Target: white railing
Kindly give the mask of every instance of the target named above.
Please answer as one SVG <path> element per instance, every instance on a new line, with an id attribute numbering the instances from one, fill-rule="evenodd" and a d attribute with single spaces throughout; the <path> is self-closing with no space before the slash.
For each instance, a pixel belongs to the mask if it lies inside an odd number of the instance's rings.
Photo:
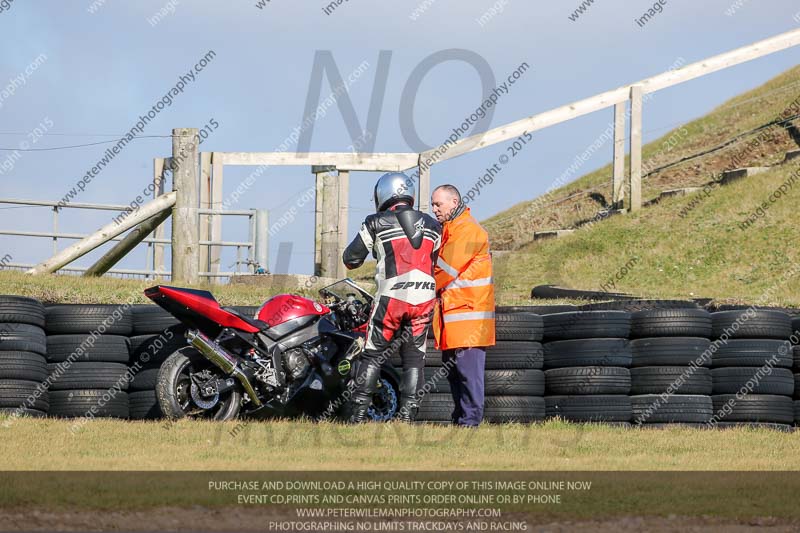
<path id="1" fill-rule="evenodd" d="M 0 199 L 0 204 L 4 204 L 20 206 L 47 207 L 52 210 L 52 231 L 36 231 L 9 229 L 0 229 L 0 235 L 52 239 L 53 255 L 59 252 L 59 239 L 68 240 L 81 240 L 89 235 L 59 231 L 59 212 L 64 209 L 81 209 L 123 212 L 131 208 L 127 205 L 72 202 L 61 206 L 58 202 L 21 199 Z M 204 215 L 227 216 L 243 216 L 248 218 L 248 237 L 247 241 L 203 240 L 198 242 L 202 246 L 236 247 L 236 262 L 234 271 L 200 271 L 200 276 L 207 278 L 228 278 L 245 273 L 242 269 L 242 265 L 248 265 L 251 274 L 256 261 L 255 255 L 256 217 L 257 209 L 241 210 L 222 210 L 200 209 L 199 213 Z M 147 237 L 141 241 L 147 245 L 146 264 L 144 269 L 113 268 L 107 272 L 115 276 L 170 279 L 171 273 L 155 263 L 155 246 L 171 246 L 171 240 L 163 237 Z M 65 266 L 58 270 L 73 273 L 84 273 L 89 267 Z M 34 264 L 10 262 L 3 265 L 10 268 L 23 269 L 34 268 Z M 117 242 L 121 241 L 124 237 L 120 235 L 109 240 Z"/>

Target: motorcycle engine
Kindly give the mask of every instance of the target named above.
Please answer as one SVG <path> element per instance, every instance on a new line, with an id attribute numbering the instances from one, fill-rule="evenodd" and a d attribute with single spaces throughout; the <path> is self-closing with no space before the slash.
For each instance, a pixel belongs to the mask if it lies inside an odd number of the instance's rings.
<path id="1" fill-rule="evenodd" d="M 284 368 L 290 381 L 296 381 L 306 376 L 310 368 L 310 361 L 301 348 L 292 348 L 283 353 L 283 362 Z"/>

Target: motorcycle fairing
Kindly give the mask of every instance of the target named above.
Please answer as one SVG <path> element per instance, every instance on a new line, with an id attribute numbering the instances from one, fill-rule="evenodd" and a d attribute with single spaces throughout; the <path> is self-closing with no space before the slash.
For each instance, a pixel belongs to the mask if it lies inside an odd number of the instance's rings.
<path id="1" fill-rule="evenodd" d="M 229 327 L 249 333 L 257 333 L 259 328 L 227 310 L 222 308 L 212 294 L 208 291 L 158 285 L 145 290 L 145 295 L 161 307 L 184 323 L 192 327 L 216 336 L 222 328 Z"/>
<path id="2" fill-rule="evenodd" d="M 304 297 L 298 295 L 286 294 L 282 294 L 273 297 L 266 301 L 257 312 L 257 318 L 262 321 L 267 323 L 272 329 L 282 324 L 299 318 L 311 316 L 322 316 L 330 312 L 330 308 L 324 305 Z"/>

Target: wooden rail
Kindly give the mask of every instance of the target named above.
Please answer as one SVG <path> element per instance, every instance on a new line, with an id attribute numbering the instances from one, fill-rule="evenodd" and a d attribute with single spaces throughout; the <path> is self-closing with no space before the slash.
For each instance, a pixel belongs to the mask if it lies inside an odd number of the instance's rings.
<path id="1" fill-rule="evenodd" d="M 340 275 L 340 257 L 345 241 L 349 171 L 402 171 L 419 167 L 419 207 L 424 211 L 429 210 L 430 176 L 432 166 L 453 158 L 588 114 L 612 107 L 614 131 L 612 200 L 616 208 L 622 208 L 625 201 L 625 181 L 630 194 L 627 204 L 628 210 L 635 211 L 641 208 L 642 150 L 642 125 L 644 96 L 754 59 L 800 45 L 800 29 L 794 30 L 605 92 L 452 142 L 448 141 L 421 154 L 403 153 L 350 153 L 328 152 L 304 153 L 270 152 L 216 152 L 212 153 L 213 181 L 222 180 L 223 165 L 309 165 L 316 176 L 315 257 L 315 274 L 330 276 Z M 628 113 L 631 121 L 631 133 L 628 142 L 631 163 L 627 177 L 625 170 L 625 130 Z"/>
<path id="2" fill-rule="evenodd" d="M 430 169 L 435 164 L 600 110 L 613 107 L 614 143 L 612 195 L 615 207 L 621 207 L 625 194 L 625 139 L 626 105 L 630 105 L 631 134 L 629 139 L 630 169 L 627 178 L 629 192 L 628 207 L 632 212 L 641 208 L 642 148 L 642 120 L 644 96 L 800 44 L 800 28 L 746 46 L 516 121 L 453 142 L 449 141 L 424 153 L 359 153 L 325 152 L 302 153 L 276 152 L 224 152 L 198 153 L 197 129 L 173 129 L 173 158 L 157 158 L 154 163 L 155 200 L 120 224 L 111 224 L 33 268 L 30 272 L 53 272 L 99 245 L 168 208 L 172 209 L 172 279 L 177 282 L 196 282 L 202 270 L 212 277 L 218 276 L 221 237 L 222 192 L 224 165 L 283 166 L 311 166 L 316 178 L 315 273 L 324 276 L 342 275 L 341 252 L 346 243 L 350 171 L 392 172 L 419 167 L 419 206 L 424 212 L 429 209 Z M 164 272 L 163 228 L 156 226 L 154 239 L 144 241 L 155 243 L 153 269 Z M 265 233 L 267 216 L 263 213 L 258 217 L 251 217 L 251 233 L 256 225 Z M 173 191 L 164 195 L 164 173 L 170 168 L 173 176 Z M 255 244 L 260 256 L 265 256 L 266 242 Z M 79 204 L 88 208 L 105 209 L 87 204 Z M 200 244 L 213 244 L 203 251 Z"/>
<path id="3" fill-rule="evenodd" d="M 499 143 L 513 139 L 525 133 L 540 130 L 600 110 L 614 106 L 615 141 L 624 138 L 624 115 L 617 106 L 626 102 L 632 102 L 631 118 L 633 126 L 637 126 L 638 136 L 631 138 L 631 155 L 641 154 L 641 101 L 643 95 L 676 85 L 755 59 L 796 46 L 800 43 L 800 28 L 716 56 L 584 99 L 507 124 L 492 129 L 457 141 L 451 145 L 444 144 L 421 154 L 421 161 L 430 161 L 431 165 Z M 631 191 L 641 191 L 641 159 L 631 163 L 630 184 Z M 614 176 L 623 171 L 624 155 L 620 153 L 624 143 L 614 142 Z M 631 198 L 630 207 L 634 210 L 641 208 L 641 197 Z M 613 199 L 617 203 L 622 199 L 621 186 L 616 185 L 613 192 L 620 194 Z M 438 152 L 436 159 L 432 161 L 433 155 Z"/>

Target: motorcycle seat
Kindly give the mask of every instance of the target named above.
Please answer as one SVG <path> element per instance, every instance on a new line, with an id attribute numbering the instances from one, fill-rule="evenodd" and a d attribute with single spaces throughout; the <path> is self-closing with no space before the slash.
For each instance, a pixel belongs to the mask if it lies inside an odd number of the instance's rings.
<path id="1" fill-rule="evenodd" d="M 232 308 L 228 307 L 223 307 L 222 309 L 244 321 L 250 325 L 262 331 L 268 329 L 270 326 L 266 322 L 253 318 L 247 316 L 242 314 L 236 310 Z"/>

